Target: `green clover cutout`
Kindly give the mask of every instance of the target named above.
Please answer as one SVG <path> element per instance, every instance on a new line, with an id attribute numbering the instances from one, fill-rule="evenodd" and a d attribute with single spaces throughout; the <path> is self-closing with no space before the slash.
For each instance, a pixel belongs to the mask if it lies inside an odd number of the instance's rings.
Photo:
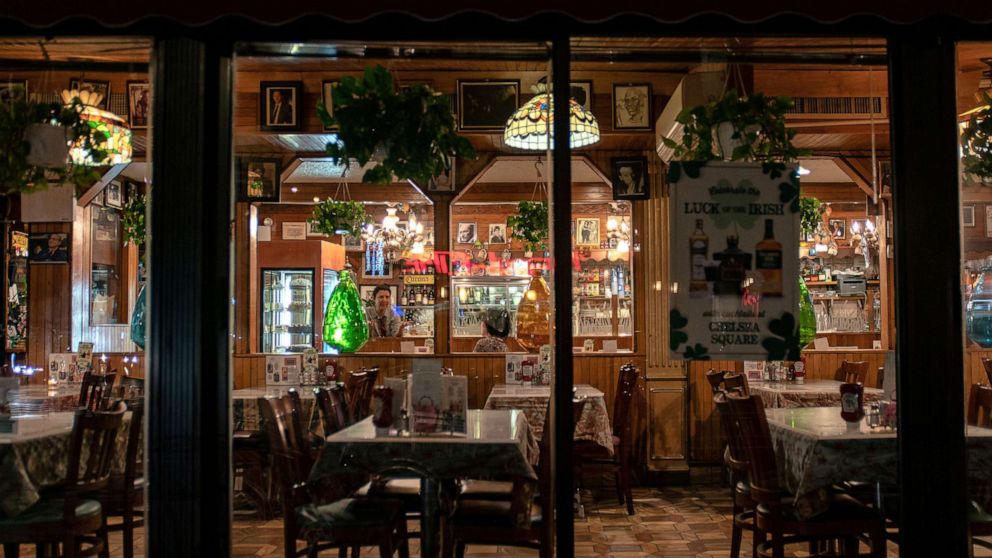
<path id="1" fill-rule="evenodd" d="M 799 183 L 792 181 L 788 182 L 781 182 L 779 185 L 780 196 L 779 194 L 779 201 L 784 204 L 788 204 L 789 209 L 793 213 L 798 213 L 800 210 L 800 192 Z"/>
<path id="2" fill-rule="evenodd" d="M 767 175 L 773 180 L 779 178 L 783 173 L 786 168 L 785 164 L 780 162 L 762 162 L 762 172 Z"/>
<path id="3" fill-rule="evenodd" d="M 715 188 L 745 190 L 741 192 L 723 192 L 712 195 L 712 199 L 720 204 L 721 211 L 713 216 L 713 221 L 717 228 L 722 230 L 734 225 L 749 230 L 753 228 L 759 216 L 747 211 L 749 204 L 759 201 L 759 195 L 755 193 L 748 193 L 747 190 L 754 190 L 753 183 L 749 180 L 741 180 L 735 185 L 725 179 L 721 179 L 716 183 Z M 739 208 L 743 211 L 733 211 Z"/>
<path id="4" fill-rule="evenodd" d="M 688 161 L 673 161 L 669 163 L 669 168 L 667 176 L 667 184 L 673 184 L 677 182 L 681 179 L 683 173 L 689 178 L 698 178 L 705 163 L 706 162 Z"/>
<path id="5" fill-rule="evenodd" d="M 678 182 L 681 176 L 681 162 L 677 161 L 672 161 L 669 165 L 667 176 L 667 184 L 673 184 Z"/>
<path id="6" fill-rule="evenodd" d="M 768 330 L 776 336 L 762 339 L 762 345 L 768 353 L 768 360 L 800 360 L 799 325 L 792 313 L 786 312 L 780 318 L 771 320 Z"/>
<path id="7" fill-rule="evenodd" d="M 688 334 L 681 330 L 688 324 L 688 319 L 681 314 L 677 309 L 672 309 L 670 312 L 670 350 L 677 351 L 679 346 L 688 341 Z"/>
<path id="8" fill-rule="evenodd" d="M 698 343 L 693 347 L 687 346 L 682 356 L 688 360 L 710 360 L 710 356 L 707 348 Z"/>

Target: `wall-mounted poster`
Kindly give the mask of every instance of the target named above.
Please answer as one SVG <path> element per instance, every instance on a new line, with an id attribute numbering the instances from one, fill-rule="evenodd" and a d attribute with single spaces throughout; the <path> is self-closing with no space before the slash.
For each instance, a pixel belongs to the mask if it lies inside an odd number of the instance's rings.
<path id="1" fill-rule="evenodd" d="M 986 220 L 985 231 L 985 236 L 988 238 L 992 238 L 992 204 L 985 205 L 985 216 Z"/>
<path id="2" fill-rule="evenodd" d="M 672 270 L 670 325 L 670 350 L 673 358 L 692 360 L 795 360 L 799 358 L 798 258 L 799 184 L 795 166 L 765 171 L 760 164 L 712 162 L 703 165 L 672 162 L 669 172 L 673 215 L 671 240 Z"/>
<path id="3" fill-rule="evenodd" d="M 8 288 L 6 300 L 5 337 L 5 350 L 13 352 L 22 352 L 26 350 L 28 307 L 27 257 L 29 252 L 29 241 L 27 233 L 16 231 L 11 231 L 10 246 L 7 256 L 7 280 Z"/>
<path id="4" fill-rule="evenodd" d="M 267 385 L 299 385 L 300 366 L 300 355 L 267 355 L 265 372 Z"/>
<path id="5" fill-rule="evenodd" d="M 29 250 L 28 261 L 32 263 L 69 263 L 69 233 L 41 233 L 29 235 Z"/>
<path id="6" fill-rule="evenodd" d="M 540 373 L 540 356 L 536 354 L 509 354 L 505 356 L 505 383 L 508 385 L 530 385 L 534 383 L 534 377 Z"/>

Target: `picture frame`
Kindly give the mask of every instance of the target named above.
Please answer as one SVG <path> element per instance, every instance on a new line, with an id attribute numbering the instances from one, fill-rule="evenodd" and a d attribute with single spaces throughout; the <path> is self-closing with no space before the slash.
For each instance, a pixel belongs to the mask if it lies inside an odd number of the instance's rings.
<path id="1" fill-rule="evenodd" d="M 325 233 L 314 230 L 313 223 L 308 220 L 305 222 L 306 226 L 306 237 L 326 237 L 329 236 Z"/>
<path id="2" fill-rule="evenodd" d="M 985 238 L 992 238 L 992 204 L 985 205 L 985 216 L 986 220 L 985 227 Z"/>
<path id="3" fill-rule="evenodd" d="M 243 157 L 238 159 L 237 186 L 238 200 L 250 202 L 278 202 L 280 198 L 280 184 L 282 168 L 282 160 L 277 157 Z"/>
<path id="4" fill-rule="evenodd" d="M 99 80 L 92 80 L 81 78 L 71 78 L 69 86 L 69 90 L 77 90 L 81 91 L 88 90 L 103 94 L 103 98 L 96 107 L 103 110 L 108 110 L 111 91 L 111 86 L 109 81 Z"/>
<path id="5" fill-rule="evenodd" d="M 648 182 L 648 157 L 640 156 L 635 157 L 627 157 L 611 158 L 611 178 L 613 185 L 613 200 L 644 200 L 649 199 Z"/>
<path id="6" fill-rule="evenodd" d="M 651 130 L 653 126 L 652 109 L 652 95 L 650 83 L 614 83 L 612 96 L 613 104 L 613 126 L 615 130 Z"/>
<path id="7" fill-rule="evenodd" d="M 502 131 L 508 119 L 519 106 L 519 80 L 457 80 L 459 110 L 458 115 L 458 124 L 459 130 L 472 131 Z"/>
<path id="8" fill-rule="evenodd" d="M 461 244 L 474 244 L 478 239 L 478 228 L 476 222 L 458 222 L 456 228 L 456 233 L 455 242 Z"/>
<path id="9" fill-rule="evenodd" d="M 507 244 L 508 235 L 505 222 L 499 223 L 490 223 L 488 226 L 488 244 L 492 245 L 499 244 Z"/>
<path id="10" fill-rule="evenodd" d="M 383 267 L 383 273 L 379 274 L 369 273 L 367 268 L 362 264 L 362 273 L 361 277 L 364 279 L 391 279 L 393 274 L 392 268 L 393 268 L 392 262 L 388 261 L 385 261 Z"/>
<path id="11" fill-rule="evenodd" d="M 592 108 L 593 88 L 593 81 L 572 81 L 570 84 L 570 98 L 575 100 L 587 111 L 591 112 Z"/>
<path id="12" fill-rule="evenodd" d="M 334 115 L 333 96 L 333 89 L 338 84 L 338 80 L 323 80 L 321 87 L 321 100 L 330 117 Z M 337 130 L 337 126 L 327 126 L 322 124 L 324 131 L 332 131 Z"/>
<path id="13" fill-rule="evenodd" d="M 29 235 L 28 258 L 29 263 L 42 264 L 66 264 L 70 262 L 70 245 L 71 233 L 38 233 Z"/>
<path id="14" fill-rule="evenodd" d="M 347 234 L 342 236 L 343 244 L 346 252 L 360 252 L 364 251 L 364 240 L 359 236 L 357 237 Z"/>
<path id="15" fill-rule="evenodd" d="M 122 185 L 118 182 L 110 182 L 104 190 L 105 196 L 106 207 L 121 209 L 123 208 L 123 190 Z"/>
<path id="16" fill-rule="evenodd" d="M 432 177 L 427 186 L 428 191 L 455 191 L 456 169 L 456 161 L 453 157 L 450 162 L 451 164 L 450 168 L 440 175 Z"/>
<path id="17" fill-rule="evenodd" d="M 360 298 L 364 302 L 373 302 L 372 294 L 378 284 L 364 284 L 359 286 Z M 390 292 L 392 305 L 395 306 L 399 305 L 398 285 L 388 285 Z"/>
<path id="18" fill-rule="evenodd" d="M 29 100 L 28 83 L 28 79 L 7 79 L 9 80 L 0 81 L 0 103 L 9 103 L 13 96 L 15 88 L 19 87 L 24 90 L 24 98 Z"/>
<path id="19" fill-rule="evenodd" d="M 581 246 L 600 247 L 600 220 L 597 218 L 577 218 L 575 226 L 576 230 L 576 246 Z"/>
<path id="20" fill-rule="evenodd" d="M 284 240 L 306 240 L 307 236 L 307 222 L 283 222 L 281 225 L 281 238 Z"/>
<path id="21" fill-rule="evenodd" d="M 126 81 L 127 92 L 128 114 L 129 125 L 133 129 L 147 129 L 149 120 L 149 110 L 151 107 L 151 94 L 150 83 L 147 81 Z"/>
<path id="22" fill-rule="evenodd" d="M 831 235 L 834 240 L 845 240 L 847 237 L 847 219 L 828 219 L 828 228 Z"/>
<path id="23" fill-rule="evenodd" d="M 975 205 L 963 205 L 962 208 L 962 226 L 967 227 L 975 227 Z"/>
<path id="24" fill-rule="evenodd" d="M 302 99 L 303 81 L 261 81 L 259 87 L 259 125 L 261 131 L 298 131 L 302 129 L 302 120 L 300 106 Z"/>

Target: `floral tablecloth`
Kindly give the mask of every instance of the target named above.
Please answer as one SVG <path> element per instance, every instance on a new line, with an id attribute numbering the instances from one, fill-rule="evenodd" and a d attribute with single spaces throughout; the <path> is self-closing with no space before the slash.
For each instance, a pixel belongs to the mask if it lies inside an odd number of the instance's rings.
<path id="1" fill-rule="evenodd" d="M 530 425 L 536 436 L 540 438 L 543 434 L 548 402 L 550 397 L 550 388 L 546 386 L 540 387 L 525 386 L 521 387 L 498 385 L 490 392 L 485 404 L 485 409 L 518 409 L 524 412 Z M 586 403 L 576 426 L 575 439 L 592 441 L 603 447 L 612 455 L 613 451 L 613 438 L 608 411 L 603 393 L 590 385 L 577 385 L 574 396 L 583 398 Z"/>
<path id="2" fill-rule="evenodd" d="M 30 507 L 39 500 L 39 494 L 42 489 L 60 484 L 64 481 L 67 473 L 69 450 L 74 412 L 65 412 L 19 418 L 18 434 L 0 434 L 0 512 L 9 517 L 16 516 Z M 117 473 L 123 473 L 126 457 L 126 450 L 131 413 L 126 413 L 117 437 L 117 448 L 113 470 Z M 84 445 L 83 460 L 86 452 Z"/>
<path id="3" fill-rule="evenodd" d="M 279 397 L 288 394 L 290 387 L 274 387 L 241 389 L 232 391 L 232 410 L 234 431 L 264 431 L 264 421 L 261 416 L 257 401 L 259 397 Z M 323 431 L 316 406 L 312 388 L 304 387 L 296 389 L 300 395 L 305 419 L 311 431 L 319 433 Z"/>
<path id="4" fill-rule="evenodd" d="M 789 382 L 751 382 L 749 386 L 751 394 L 760 396 L 766 408 L 832 407 L 840 407 L 840 394 L 839 390 L 841 382 L 833 380 L 816 380 L 800 384 Z M 864 387 L 864 401 L 869 402 L 883 400 L 884 391 L 880 389 Z"/>

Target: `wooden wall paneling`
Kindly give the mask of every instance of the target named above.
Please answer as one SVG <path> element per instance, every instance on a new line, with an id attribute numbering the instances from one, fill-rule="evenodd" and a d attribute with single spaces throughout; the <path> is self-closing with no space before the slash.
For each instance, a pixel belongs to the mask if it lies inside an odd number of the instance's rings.
<path id="1" fill-rule="evenodd" d="M 47 368 L 48 355 L 53 352 L 64 352 L 71 342 L 71 315 L 72 311 L 71 272 L 71 264 L 52 264 L 28 263 L 28 337 L 26 357 L 26 363 L 32 366 Z M 44 233 L 70 233 L 71 223 L 35 223 L 29 225 L 29 234 Z M 30 380 L 34 383 L 44 382 L 46 378 L 44 374 L 38 374 Z M 70 253 L 70 260 L 76 255 Z"/>
<path id="2" fill-rule="evenodd" d="M 450 298 L 452 294 L 450 290 L 450 276 L 447 269 L 439 269 L 436 265 L 435 270 L 435 304 L 434 308 L 435 322 L 435 352 L 439 354 L 446 354 L 452 352 L 450 345 Z M 431 192 L 430 197 L 433 203 L 434 245 L 434 251 L 442 253 L 450 250 L 450 217 L 452 193 Z M 441 286 L 447 290 L 447 298 L 441 298 Z"/>
<path id="3" fill-rule="evenodd" d="M 664 416 L 668 420 L 653 420 L 649 422 L 648 431 L 650 452 L 648 456 L 651 465 L 663 469 L 668 461 L 683 461 L 688 459 L 685 434 L 687 426 L 686 405 L 686 382 L 679 380 L 655 380 L 648 383 L 647 392 L 648 404 L 656 416 Z"/>

